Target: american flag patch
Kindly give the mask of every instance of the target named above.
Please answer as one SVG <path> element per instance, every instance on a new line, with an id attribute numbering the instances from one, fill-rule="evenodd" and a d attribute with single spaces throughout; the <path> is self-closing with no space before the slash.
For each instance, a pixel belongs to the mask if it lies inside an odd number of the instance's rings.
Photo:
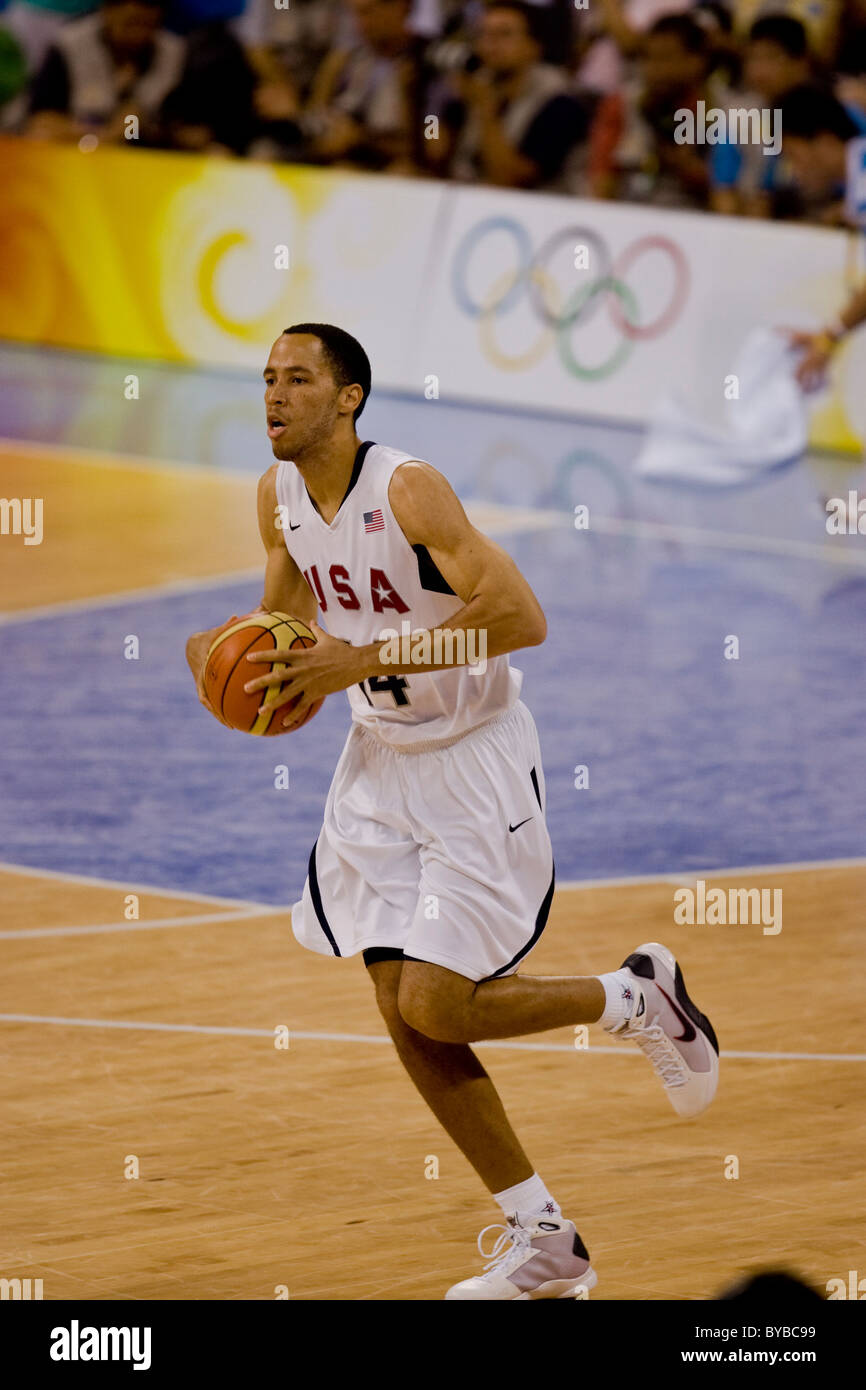
<path id="1" fill-rule="evenodd" d="M 363 518 L 365 526 L 365 533 L 369 533 L 384 530 L 384 518 L 381 509 L 375 509 L 372 511 L 363 513 Z"/>

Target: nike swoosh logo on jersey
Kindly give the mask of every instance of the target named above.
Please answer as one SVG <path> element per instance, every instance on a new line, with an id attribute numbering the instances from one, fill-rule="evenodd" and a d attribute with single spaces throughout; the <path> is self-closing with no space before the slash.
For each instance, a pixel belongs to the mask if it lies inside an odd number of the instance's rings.
<path id="1" fill-rule="evenodd" d="M 694 1027 L 678 1006 L 670 997 L 664 989 L 656 982 L 657 987 L 668 1002 L 682 1025 L 684 1030 L 682 1034 L 678 1035 L 675 1039 L 687 1042 L 694 1040 L 696 1036 L 696 1032 Z"/>
<path id="2" fill-rule="evenodd" d="M 301 523 L 300 523 L 293 525 L 290 521 L 289 525 L 289 529 L 292 530 L 299 529 Z"/>
<path id="3" fill-rule="evenodd" d="M 526 818 L 522 821 L 515 825 L 509 824 L 509 831 L 513 833 L 515 831 L 519 828 L 529 820 L 533 818 L 532 816 Z"/>

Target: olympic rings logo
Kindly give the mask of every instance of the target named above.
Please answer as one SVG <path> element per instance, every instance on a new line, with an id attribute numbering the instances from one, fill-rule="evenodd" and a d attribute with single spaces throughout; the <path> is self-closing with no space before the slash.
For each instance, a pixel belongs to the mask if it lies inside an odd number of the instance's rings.
<path id="1" fill-rule="evenodd" d="M 654 234 L 637 237 L 614 259 L 606 243 L 598 233 L 584 226 L 571 226 L 552 234 L 533 255 L 530 235 L 521 223 L 507 216 L 492 216 L 476 224 L 463 238 L 452 263 L 452 288 L 457 303 L 466 315 L 478 319 L 481 342 L 490 361 L 504 370 L 517 371 L 530 369 L 544 357 L 554 339 L 564 368 L 581 380 L 594 381 L 608 377 L 622 365 L 637 342 L 659 337 L 678 319 L 689 293 L 690 275 L 685 253 L 670 237 Z M 641 322 L 636 295 L 625 279 L 640 257 L 653 250 L 668 256 L 674 276 L 668 302 L 650 322 Z M 492 283 L 482 303 L 472 297 L 467 286 L 469 265 L 483 240 L 495 232 L 504 232 L 513 239 L 518 268 L 504 271 Z M 594 367 L 579 363 L 573 351 L 572 334 L 577 325 L 586 323 L 604 306 L 622 338 L 608 358 Z M 525 294 L 542 327 L 537 340 L 521 354 L 505 354 L 494 339 L 494 321 L 512 309 Z M 565 247 L 586 246 L 594 274 L 575 287 L 559 309 L 553 303 L 558 288 L 549 268 L 554 256 Z"/>

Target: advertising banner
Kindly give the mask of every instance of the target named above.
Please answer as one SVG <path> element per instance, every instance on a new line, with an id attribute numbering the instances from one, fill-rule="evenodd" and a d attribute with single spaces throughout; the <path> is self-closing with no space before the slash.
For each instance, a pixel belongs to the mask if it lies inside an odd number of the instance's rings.
<path id="1" fill-rule="evenodd" d="M 0 217 L 0 337 L 134 357 L 261 370 L 270 343 L 289 323 L 307 320 L 337 322 L 365 343 L 380 388 L 641 424 L 664 393 L 673 390 L 702 410 L 720 402 L 732 363 L 748 331 L 757 325 L 817 326 L 835 315 L 861 270 L 846 232 L 583 200 L 255 162 L 125 150 L 93 150 L 0 138 L 5 192 Z M 866 435 L 865 331 L 845 344 L 834 367 L 832 386 L 813 413 L 812 443 L 853 450 Z"/>

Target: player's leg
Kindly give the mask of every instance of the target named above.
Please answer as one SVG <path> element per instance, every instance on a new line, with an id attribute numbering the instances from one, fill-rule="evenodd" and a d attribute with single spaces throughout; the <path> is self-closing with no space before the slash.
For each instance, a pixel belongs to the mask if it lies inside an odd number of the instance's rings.
<path id="1" fill-rule="evenodd" d="M 673 1108 L 681 1115 L 696 1115 L 710 1103 L 718 1080 L 718 1046 L 711 1026 L 690 999 L 674 956 L 657 942 L 640 946 L 616 969 L 596 977 L 532 977 L 515 973 L 543 932 L 554 891 L 551 843 L 545 822 L 544 779 L 537 733 L 529 711 L 519 703 L 507 718 L 472 734 L 453 747 L 422 758 L 408 773 L 409 809 L 421 849 L 421 890 L 407 939 L 398 1001 L 402 1017 L 414 1029 L 440 1041 L 469 1043 L 593 1023 L 640 1046 L 661 1079 Z"/>
<path id="2" fill-rule="evenodd" d="M 405 961 L 400 993 L 400 1006 L 405 1020 L 431 1037 L 454 1042 L 468 1042 L 520 1036 L 565 1026 L 596 1023 L 603 1017 L 606 999 L 605 985 L 600 977 L 542 977 L 515 975 L 477 983 L 453 971 L 422 961 Z"/>
<path id="3" fill-rule="evenodd" d="M 296 938 L 309 949 L 338 956 L 363 951 L 365 962 L 391 956 L 391 970 L 376 972 L 377 997 L 403 1063 L 426 1102 L 492 1192 L 509 1221 L 510 1249 L 496 1254 L 485 1274 L 454 1287 L 448 1298 L 508 1298 L 573 1296 L 578 1285 L 585 1290 L 596 1282 L 581 1240 L 531 1166 L 510 1126 L 492 1083 L 468 1046 L 429 1039 L 407 1025 L 398 1012 L 399 972 L 392 967 L 395 952 L 400 965 L 409 927 L 417 907 L 421 863 L 417 832 L 409 820 L 403 798 L 403 760 L 354 724 L 338 763 L 326 803 L 322 829 L 313 851 L 301 901 L 293 906 L 292 925 Z"/>
<path id="4" fill-rule="evenodd" d="M 400 974 L 411 962 L 368 959 L 368 969 L 376 991 L 377 1003 L 403 1065 L 425 1102 L 499 1203 L 507 1221 L 483 1274 L 460 1282 L 445 1294 L 450 1300 L 476 1300 L 584 1297 L 597 1281 L 587 1251 L 572 1222 L 564 1217 L 558 1204 L 534 1170 L 512 1128 L 491 1078 L 467 1044 L 435 1041 L 407 1025 L 398 1007 Z"/>
<path id="5" fill-rule="evenodd" d="M 674 1109 L 682 1116 L 693 1116 L 705 1109 L 715 1094 L 718 1072 L 718 1045 L 712 1025 L 688 997 L 680 968 L 670 951 L 658 943 L 646 943 L 629 956 L 619 970 L 597 977 L 552 978 L 511 976 L 474 982 L 455 972 L 421 960 L 406 960 L 402 974 L 398 1002 L 402 1017 L 417 1030 L 440 1040 L 465 1043 L 536 1032 L 556 1027 L 598 1022 L 616 1036 L 637 1042 L 659 1075 Z"/>
<path id="6" fill-rule="evenodd" d="M 493 1195 L 531 1178 L 534 1170 L 510 1125 L 500 1099 L 487 1072 L 467 1044 L 439 1041 L 415 1030 L 401 1016 L 397 1002 L 402 961 L 382 960 L 368 965 L 378 1005 L 404 1067 L 431 1110 Z"/>

